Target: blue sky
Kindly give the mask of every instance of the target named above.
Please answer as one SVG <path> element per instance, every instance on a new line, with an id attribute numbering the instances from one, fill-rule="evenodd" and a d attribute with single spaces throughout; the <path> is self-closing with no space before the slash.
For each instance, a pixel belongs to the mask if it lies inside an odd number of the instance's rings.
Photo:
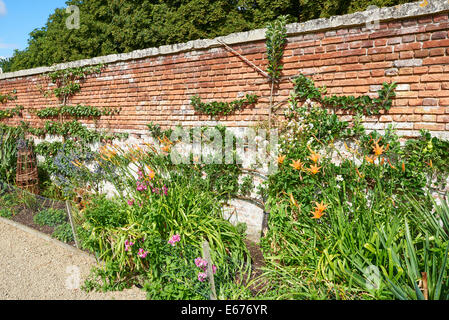
<path id="1" fill-rule="evenodd" d="M 67 0 L 0 0 L 0 57 L 8 57 L 12 56 L 14 49 L 22 49 L 26 48 L 30 32 L 37 28 L 40 28 L 44 26 L 50 14 L 57 8 L 61 8 L 66 7 L 65 2 Z"/>

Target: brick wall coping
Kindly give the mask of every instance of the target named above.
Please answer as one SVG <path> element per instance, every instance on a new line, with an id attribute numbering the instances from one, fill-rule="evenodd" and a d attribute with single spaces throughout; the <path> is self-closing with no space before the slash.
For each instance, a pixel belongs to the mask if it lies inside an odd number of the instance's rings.
<path id="1" fill-rule="evenodd" d="M 69 62 L 55 65 L 51 67 L 41 67 L 0 74 L 0 80 L 22 77 L 45 73 L 70 68 L 101 64 L 106 64 L 150 57 L 167 55 L 176 53 L 213 48 L 222 46 L 221 41 L 231 45 L 234 44 L 245 43 L 264 40 L 266 29 L 256 29 L 251 31 L 235 33 L 213 39 L 203 39 L 190 41 L 185 43 L 161 46 L 157 48 L 151 48 L 133 51 L 128 53 L 116 54 Z M 289 36 L 301 34 L 363 25 L 373 20 L 378 17 L 378 22 L 383 22 L 393 20 L 410 18 L 446 12 L 449 11 L 449 0 L 421 0 L 421 1 L 383 8 L 373 11 L 356 12 L 356 13 L 312 20 L 302 23 L 295 23 L 287 25 L 287 31 Z M 427 1 L 427 6 L 420 6 Z"/>

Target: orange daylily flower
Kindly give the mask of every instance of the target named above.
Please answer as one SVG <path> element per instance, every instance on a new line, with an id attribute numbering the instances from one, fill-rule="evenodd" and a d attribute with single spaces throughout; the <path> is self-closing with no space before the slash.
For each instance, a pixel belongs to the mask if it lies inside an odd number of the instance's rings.
<path id="1" fill-rule="evenodd" d="M 405 172 L 405 162 L 402 162 L 402 172 Z"/>
<path id="2" fill-rule="evenodd" d="M 384 151 L 384 146 L 379 146 L 378 142 L 375 142 L 373 147 L 373 151 L 376 156 L 379 156 L 383 154 L 385 150 Z"/>
<path id="3" fill-rule="evenodd" d="M 316 163 L 320 160 L 321 156 L 310 148 L 308 145 L 307 147 L 311 153 L 311 156 L 309 156 L 309 159 L 313 161 L 315 163 Z"/>
<path id="4" fill-rule="evenodd" d="M 289 165 L 292 167 L 296 170 L 301 170 L 303 166 L 303 164 L 300 160 L 294 161 L 296 160 L 292 160 L 292 163 Z"/>
<path id="5" fill-rule="evenodd" d="M 283 164 L 286 157 L 285 155 L 280 155 L 278 158 L 278 162 L 279 164 Z"/>
<path id="6" fill-rule="evenodd" d="M 309 168 L 307 170 L 313 174 L 315 175 L 316 174 L 320 172 L 321 167 L 319 167 L 315 164 L 313 165 Z"/>
<path id="7" fill-rule="evenodd" d="M 162 151 L 169 153 L 168 152 L 170 151 L 171 147 L 170 145 L 165 145 L 162 147 Z"/>
<path id="8" fill-rule="evenodd" d="M 326 210 L 328 206 L 322 202 L 321 203 L 315 202 L 316 205 L 314 209 L 316 210 L 312 211 L 313 216 L 312 219 L 319 219 L 324 215 L 324 211 Z"/>
<path id="9" fill-rule="evenodd" d="M 151 180 L 155 177 L 155 173 L 147 164 L 146 168 L 147 168 L 149 172 L 148 176 Z"/>
<path id="10" fill-rule="evenodd" d="M 319 154 L 314 152 L 313 152 L 309 158 L 311 160 L 315 163 L 319 163 L 318 162 L 320 159 L 321 158 Z"/>

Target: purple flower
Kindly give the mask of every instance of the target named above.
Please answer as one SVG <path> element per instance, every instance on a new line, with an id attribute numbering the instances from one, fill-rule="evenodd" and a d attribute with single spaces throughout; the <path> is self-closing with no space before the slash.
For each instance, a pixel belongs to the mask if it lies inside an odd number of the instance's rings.
<path id="1" fill-rule="evenodd" d="M 214 264 L 212 267 L 213 274 L 216 274 L 217 270 L 217 268 Z"/>
<path id="2" fill-rule="evenodd" d="M 198 279 L 200 282 L 204 282 L 207 278 L 207 274 L 205 273 L 199 273 L 198 275 Z"/>
<path id="3" fill-rule="evenodd" d="M 133 206 L 134 204 L 134 199 L 130 199 L 132 200 L 128 200 L 128 202 L 127 202 L 129 206 Z"/>
<path id="4" fill-rule="evenodd" d="M 163 191 L 163 193 L 166 197 L 168 193 L 168 189 L 165 184 L 162 189 Z"/>

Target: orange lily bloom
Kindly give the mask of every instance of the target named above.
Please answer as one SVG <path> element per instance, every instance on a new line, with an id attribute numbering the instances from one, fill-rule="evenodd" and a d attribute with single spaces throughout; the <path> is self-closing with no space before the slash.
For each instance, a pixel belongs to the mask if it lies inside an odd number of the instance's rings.
<path id="1" fill-rule="evenodd" d="M 308 171 L 315 175 L 316 174 L 320 172 L 321 167 L 319 167 L 315 164 L 309 168 L 308 167 Z"/>
<path id="2" fill-rule="evenodd" d="M 313 216 L 312 219 L 319 219 L 324 215 L 324 211 L 326 210 L 328 206 L 322 202 L 321 203 L 315 202 L 316 205 L 314 209 L 316 210 L 312 211 Z"/>
<path id="3" fill-rule="evenodd" d="M 311 160 L 315 163 L 319 163 L 318 162 L 320 159 L 320 155 L 317 153 L 313 152 L 309 158 Z"/>
<path id="4" fill-rule="evenodd" d="M 303 164 L 300 160 L 294 161 L 296 160 L 292 160 L 292 163 L 289 165 L 292 167 L 296 170 L 301 170 L 303 166 Z"/>
<path id="5" fill-rule="evenodd" d="M 379 156 L 383 154 L 384 152 L 384 146 L 382 146 L 382 147 L 378 145 L 378 141 L 377 143 L 376 141 L 373 147 L 373 151 L 377 157 L 378 156 Z"/>
<path id="6" fill-rule="evenodd" d="M 164 147 L 162 147 L 162 151 L 169 153 L 168 152 L 170 151 L 171 147 L 170 145 L 164 145 Z"/>
<path id="7" fill-rule="evenodd" d="M 405 162 L 402 162 L 402 171 L 405 172 Z"/>
<path id="8" fill-rule="evenodd" d="M 278 162 L 279 164 L 283 164 L 286 157 L 285 155 L 280 155 L 278 158 Z"/>
<path id="9" fill-rule="evenodd" d="M 309 158 L 310 159 L 315 163 L 317 163 L 320 159 L 320 155 L 314 151 L 308 146 L 307 147 L 311 153 L 311 157 L 310 155 Z"/>

